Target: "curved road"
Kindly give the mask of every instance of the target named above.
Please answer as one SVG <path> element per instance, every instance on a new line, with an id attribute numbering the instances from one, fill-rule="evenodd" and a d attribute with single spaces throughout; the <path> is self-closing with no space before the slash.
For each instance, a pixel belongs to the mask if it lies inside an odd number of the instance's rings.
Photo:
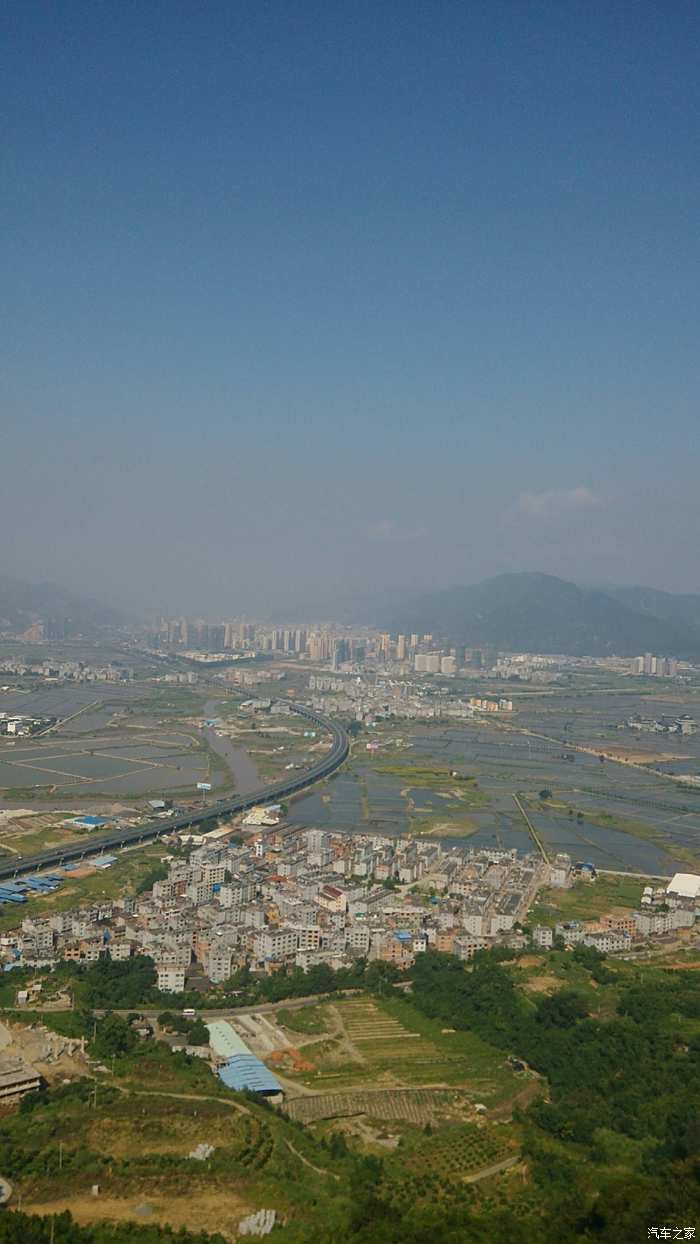
<path id="1" fill-rule="evenodd" d="M 137 827 L 111 831 L 95 836 L 87 842 L 77 842 L 0 864 L 0 880 L 6 880 L 84 858 L 89 855 L 98 855 L 108 850 L 142 843 L 219 817 L 244 811 L 260 803 L 282 799 L 308 787 L 317 781 L 330 775 L 343 764 L 349 752 L 349 738 L 342 726 L 308 707 L 290 703 L 291 709 L 330 733 L 333 741 L 330 751 L 315 764 L 295 777 L 265 786 L 237 798 L 220 800 L 203 808 L 194 810 L 176 817 L 154 820 Z"/>

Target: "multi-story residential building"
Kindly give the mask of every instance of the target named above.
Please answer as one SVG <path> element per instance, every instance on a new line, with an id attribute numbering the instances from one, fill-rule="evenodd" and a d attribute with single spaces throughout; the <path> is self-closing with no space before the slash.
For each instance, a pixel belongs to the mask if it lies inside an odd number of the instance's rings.
<path id="1" fill-rule="evenodd" d="M 156 963 L 157 981 L 157 987 L 162 992 L 180 993 L 184 991 L 185 987 L 185 970 L 184 966 L 178 966 L 170 964 L 164 964 Z"/>

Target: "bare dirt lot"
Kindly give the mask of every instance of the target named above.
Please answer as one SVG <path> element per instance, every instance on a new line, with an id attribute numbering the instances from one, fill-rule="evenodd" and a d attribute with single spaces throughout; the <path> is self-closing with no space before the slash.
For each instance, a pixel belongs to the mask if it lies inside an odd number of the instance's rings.
<path id="1" fill-rule="evenodd" d="M 683 760 L 693 760 L 688 755 L 675 752 L 665 752 L 651 749 L 646 750 L 607 745 L 604 750 L 606 755 L 614 759 L 634 764 L 666 763 Z"/>
<path id="2" fill-rule="evenodd" d="M 105 1195 L 92 1196 L 88 1190 L 81 1194 L 51 1202 L 27 1203 L 23 1206 L 26 1212 L 44 1215 L 56 1215 L 68 1210 L 80 1225 L 88 1225 L 99 1221 L 132 1222 L 141 1226 L 149 1224 L 170 1225 L 177 1229 L 184 1227 L 191 1231 L 218 1232 L 231 1241 L 237 1239 L 238 1222 L 259 1207 L 246 1202 L 235 1193 L 222 1189 L 211 1191 L 196 1191 L 193 1195 L 177 1196 L 171 1193 L 145 1192 L 138 1196 L 121 1197 Z"/>
<path id="3" fill-rule="evenodd" d="M 4 1058 L 20 1059 L 34 1067 L 49 1084 L 58 1084 L 68 1079 L 72 1080 L 89 1074 L 87 1062 L 82 1052 L 81 1041 L 64 1037 L 41 1026 L 28 1027 L 21 1025 L 0 1023 L 0 1052 Z"/>
<path id="4" fill-rule="evenodd" d="M 559 988 L 560 984 L 556 977 L 547 975 L 534 976 L 524 983 L 524 988 L 532 992 L 538 993 L 551 992 Z"/>

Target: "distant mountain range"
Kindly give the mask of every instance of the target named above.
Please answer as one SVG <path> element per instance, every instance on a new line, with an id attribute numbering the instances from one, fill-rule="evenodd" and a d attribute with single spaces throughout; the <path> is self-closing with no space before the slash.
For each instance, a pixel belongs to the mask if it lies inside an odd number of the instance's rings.
<path id="1" fill-rule="evenodd" d="M 17 633 L 27 629 L 34 623 L 39 621 L 53 627 L 57 633 L 86 634 L 105 626 L 118 625 L 125 620 L 119 612 L 92 599 L 71 592 L 51 583 L 31 584 L 9 576 L 0 575 L 0 631 Z"/>
<path id="2" fill-rule="evenodd" d="M 700 595 L 677 595 L 642 587 L 596 589 L 580 587 L 572 582 L 540 573 L 507 573 L 475 584 L 418 594 L 382 604 L 359 620 L 371 621 L 382 630 L 403 633 L 430 633 L 458 644 L 490 646 L 506 650 L 600 656 L 610 655 L 631 656 L 648 651 L 690 659 L 700 658 Z"/>

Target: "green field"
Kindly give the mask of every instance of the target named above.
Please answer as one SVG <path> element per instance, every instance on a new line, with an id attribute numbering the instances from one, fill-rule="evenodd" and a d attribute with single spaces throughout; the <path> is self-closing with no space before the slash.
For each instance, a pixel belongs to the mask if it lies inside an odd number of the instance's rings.
<path id="1" fill-rule="evenodd" d="M 105 1219 L 115 1222 L 147 1222 L 198 1231 L 220 1232 L 227 1241 L 236 1239 L 239 1219 L 262 1205 L 274 1205 L 286 1222 L 299 1224 L 300 1238 L 312 1238 L 316 1224 L 332 1216 L 339 1177 L 330 1174 L 335 1161 L 309 1136 L 264 1108 L 230 1093 L 214 1102 L 192 1092 L 192 1086 L 170 1089 L 170 1097 L 163 1086 L 123 1094 L 105 1082 L 98 1088 L 96 1105 L 90 1082 L 54 1092 L 51 1099 L 34 1097 L 29 1110 L 2 1120 L 3 1151 L 24 1210 L 39 1214 L 53 1214 L 68 1209 L 81 1224 Z M 203 1142 L 213 1147 L 206 1161 L 194 1161 L 189 1154 Z M 92 1185 L 99 1184 L 99 1200 L 90 1194 Z M 217 1083 L 208 1071 L 210 1088 Z"/>
<path id="2" fill-rule="evenodd" d="M 275 1016 L 276 1022 L 292 1032 L 307 1035 L 317 1035 L 326 1031 L 326 1023 L 323 1008 L 319 1006 L 310 1006 L 291 1009 L 284 1008 L 277 1011 Z"/>
<path id="3" fill-rule="evenodd" d="M 53 912 L 69 910 L 100 899 L 116 899 L 122 895 L 134 891 L 140 877 L 158 862 L 167 849 L 161 844 L 150 843 L 140 847 L 121 850 L 117 862 L 108 869 L 95 871 L 91 875 L 79 878 L 67 873 L 65 881 L 54 893 L 39 896 L 33 895 L 26 904 L 5 904 L 0 911 L 0 932 L 19 927 L 25 915 L 42 916 Z"/>
<path id="4" fill-rule="evenodd" d="M 450 797 L 469 807 L 483 807 L 490 802 L 489 796 L 479 788 L 475 775 L 459 776 L 452 776 L 449 768 L 437 766 L 429 767 L 404 761 L 397 762 L 378 762 L 372 766 L 380 774 L 394 777 L 407 786 L 444 793 L 449 793 Z"/>
<path id="5" fill-rule="evenodd" d="M 465 1123 L 442 1129 L 438 1134 L 427 1136 L 420 1133 L 402 1137 L 403 1143 L 398 1151 L 393 1155 L 388 1164 L 396 1178 L 408 1178 L 432 1172 L 443 1178 L 460 1180 L 480 1169 L 500 1162 L 517 1154 L 517 1146 L 502 1132 L 485 1124 Z"/>
<path id="6" fill-rule="evenodd" d="M 407 1087 L 421 1085 L 438 1087 L 460 1086 L 476 1100 L 493 1105 L 512 1097 L 524 1087 L 507 1064 L 502 1054 L 470 1032 L 445 1032 L 438 1023 L 420 1014 L 409 1002 L 397 997 L 379 999 L 364 996 L 341 1000 L 312 1008 L 328 1034 L 325 1040 L 301 1047 L 303 1057 L 314 1069 L 301 1071 L 283 1069 L 285 1076 L 321 1093 L 336 1093 L 349 1089 Z"/>
<path id="7" fill-rule="evenodd" d="M 552 926 L 561 921 L 594 919 L 616 907 L 633 910 L 639 907 L 644 886 L 650 884 L 647 879 L 630 876 L 608 876 L 599 874 L 594 882 L 579 881 L 569 889 L 553 887 L 540 892 L 537 901 L 528 914 L 528 923 Z"/>

